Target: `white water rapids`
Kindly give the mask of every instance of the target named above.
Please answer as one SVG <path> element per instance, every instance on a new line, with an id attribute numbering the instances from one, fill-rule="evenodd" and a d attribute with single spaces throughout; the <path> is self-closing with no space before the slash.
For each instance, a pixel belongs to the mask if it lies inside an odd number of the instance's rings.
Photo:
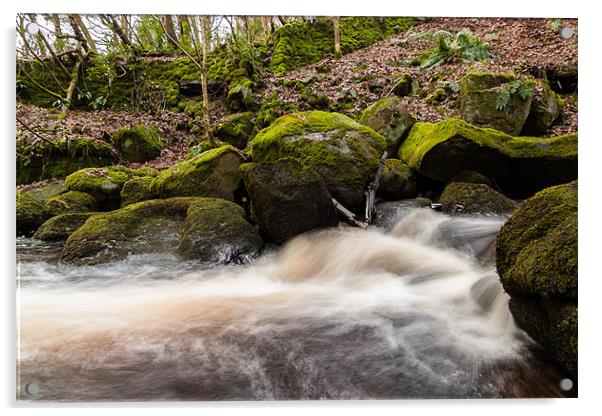
<path id="1" fill-rule="evenodd" d="M 374 229 L 366 231 L 346 227 L 299 236 L 278 251 L 267 254 L 250 265 L 199 270 L 195 263 L 183 263 L 162 254 L 134 256 L 125 261 L 92 267 L 73 267 L 56 263 L 59 248 L 24 239 L 18 241 L 19 307 L 18 395 L 21 400 L 66 401 L 107 400 L 194 400 L 349 399 L 558 396 L 559 371 L 539 355 L 531 340 L 516 327 L 507 307 L 507 299 L 495 270 L 493 245 L 503 217 L 449 217 L 424 208 L 409 210 L 390 230 Z M 40 392 L 28 396 L 25 385 L 36 382 Z"/>

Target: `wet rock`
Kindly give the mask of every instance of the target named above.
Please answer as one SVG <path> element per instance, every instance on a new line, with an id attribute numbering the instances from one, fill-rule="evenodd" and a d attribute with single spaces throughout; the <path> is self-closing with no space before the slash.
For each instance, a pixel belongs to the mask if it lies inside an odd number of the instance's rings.
<path id="1" fill-rule="evenodd" d="M 58 215 L 49 219 L 39 227 L 33 236 L 34 238 L 45 241 L 66 241 L 70 235 L 84 224 L 87 219 L 97 213 L 91 212 L 86 212 L 84 213 L 73 213 Z"/>
<path id="2" fill-rule="evenodd" d="M 97 207 L 97 201 L 91 195 L 84 192 L 74 191 L 69 191 L 46 200 L 44 204 L 44 209 L 47 217 L 51 217 L 63 214 L 94 211 Z"/>
<path id="3" fill-rule="evenodd" d="M 23 191 L 16 191 L 16 228 L 17 236 L 30 234 L 34 231 L 44 222 L 45 216 L 43 204 L 29 194 Z"/>
<path id="4" fill-rule="evenodd" d="M 392 200 L 396 200 L 417 197 L 417 179 L 415 174 L 405 163 L 398 159 L 386 159 L 378 190 L 377 195 L 385 199 Z"/>
<path id="5" fill-rule="evenodd" d="M 443 206 L 443 211 L 448 213 L 461 214 L 507 214 L 516 208 L 517 202 L 496 191 L 485 184 L 481 184 L 458 182 L 454 182 L 447 185 L 440 197 L 439 201 Z"/>

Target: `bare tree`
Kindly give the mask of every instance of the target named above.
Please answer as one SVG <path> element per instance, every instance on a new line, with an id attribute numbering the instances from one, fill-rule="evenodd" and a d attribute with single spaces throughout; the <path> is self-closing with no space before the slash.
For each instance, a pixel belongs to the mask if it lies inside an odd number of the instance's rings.
<path id="1" fill-rule="evenodd" d="M 172 16 L 170 15 L 163 15 L 162 18 L 162 26 L 167 36 L 169 43 L 173 45 L 176 48 L 178 48 L 179 44 Z"/>
<path id="2" fill-rule="evenodd" d="M 207 81 L 208 71 L 208 55 L 211 45 L 211 17 L 206 15 L 201 17 L 202 45 L 202 63 L 201 78 L 203 101 L 203 117 L 206 134 L 208 139 L 212 146 L 216 145 L 214 138 L 212 136 L 210 127 L 209 106 Z"/>
<path id="3" fill-rule="evenodd" d="M 340 31 L 340 17 L 336 16 L 331 19 L 333 19 L 334 33 L 334 40 L 335 58 L 338 59 L 341 57 Z"/>

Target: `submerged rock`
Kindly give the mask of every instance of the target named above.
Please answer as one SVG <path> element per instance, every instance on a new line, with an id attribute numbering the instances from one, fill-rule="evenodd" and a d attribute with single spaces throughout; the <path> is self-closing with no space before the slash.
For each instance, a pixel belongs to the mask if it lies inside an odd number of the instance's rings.
<path id="1" fill-rule="evenodd" d="M 26 192 L 22 191 L 16 191 L 16 229 L 17 235 L 27 235 L 34 231 L 43 223 L 45 218 L 44 205 L 39 201 Z"/>
<path id="2" fill-rule="evenodd" d="M 449 119 L 438 123 L 416 123 L 401 146 L 399 152 L 400 159 L 426 177 L 445 183 L 464 170 L 476 171 L 495 181 L 503 192 L 514 197 L 524 197 L 549 186 L 567 182 L 577 178 L 577 134 L 571 134 L 549 138 L 514 137 L 492 129 L 483 129 L 457 119 Z"/>
<path id="3" fill-rule="evenodd" d="M 192 158 L 176 164 L 160 172 L 158 176 L 152 180 L 149 189 L 154 197 L 163 198 L 182 196 L 195 196 L 216 197 L 234 201 L 234 193 L 239 187 L 241 183 L 241 178 L 239 170 L 240 157 L 236 149 L 229 145 L 225 145 L 217 148 L 208 150 Z"/>
<path id="4" fill-rule="evenodd" d="M 75 231 L 81 227 L 90 216 L 97 214 L 93 212 L 82 212 L 78 213 L 71 213 L 58 215 L 44 222 L 37 230 L 33 236 L 34 238 L 45 241 L 64 241 Z"/>
<path id="5" fill-rule="evenodd" d="M 184 259 L 197 259 L 205 262 L 225 264 L 236 263 L 245 263 L 258 255 L 263 247 L 263 242 L 257 229 L 246 220 L 244 209 L 232 202 L 223 199 L 213 198 L 198 198 L 189 206 L 178 251 L 179 256 Z"/>
<path id="6" fill-rule="evenodd" d="M 518 206 L 517 202 L 496 191 L 485 184 L 481 184 L 458 182 L 452 182 L 446 186 L 439 199 L 444 211 L 449 213 L 466 214 L 473 214 L 477 213 L 484 214 L 505 214 L 510 212 Z"/>
<path id="7" fill-rule="evenodd" d="M 279 118 L 273 124 L 259 132 L 250 143 L 248 149 L 256 163 L 272 162 L 285 158 L 293 158 L 302 165 L 312 168 L 321 175 L 333 197 L 349 208 L 358 208 L 363 204 L 364 188 L 372 179 L 379 165 L 379 159 L 387 147 L 386 140 L 373 130 L 341 114 L 313 111 L 289 114 Z"/>
<path id="8" fill-rule="evenodd" d="M 153 159 L 159 156 L 162 150 L 165 146 L 165 142 L 154 127 L 137 125 L 138 126 L 123 128 L 113 134 L 112 140 L 115 146 L 121 153 L 124 159 L 130 162 L 145 162 Z"/>
<path id="9" fill-rule="evenodd" d="M 94 197 L 84 192 L 74 191 L 70 191 L 51 198 L 44 202 L 44 208 L 48 217 L 52 217 L 63 214 L 72 213 L 77 213 L 94 211 L 97 207 L 97 202 Z"/>
<path id="10" fill-rule="evenodd" d="M 259 224 L 260 230 L 272 240 L 278 242 L 284 242 L 298 234 L 314 229 L 334 226 L 338 224 L 337 214 L 333 204 L 331 196 L 323 179 L 316 171 L 309 167 L 304 167 L 294 159 L 282 159 L 276 162 L 256 164 L 250 163 L 241 165 L 241 171 L 243 179 L 250 196 L 253 214 Z"/>
<path id="11" fill-rule="evenodd" d="M 498 272 L 505 290 L 511 296 L 510 308 L 518 324 L 534 339 L 574 375 L 577 371 L 577 248 L 578 244 L 577 221 L 577 181 L 543 190 L 521 204 L 502 228 L 497 238 L 497 254 L 496 263 Z"/>
<path id="12" fill-rule="evenodd" d="M 387 150 L 390 156 L 394 156 L 399 146 L 416 120 L 405 108 L 401 99 L 394 97 L 386 97 L 369 106 L 362 114 L 359 121 L 363 124 L 371 128 L 384 137 L 387 141 Z"/>
<path id="13" fill-rule="evenodd" d="M 398 159 L 386 159 L 378 190 L 377 195 L 389 200 L 397 200 L 416 197 L 417 193 L 417 181 L 415 173 L 403 162 Z"/>

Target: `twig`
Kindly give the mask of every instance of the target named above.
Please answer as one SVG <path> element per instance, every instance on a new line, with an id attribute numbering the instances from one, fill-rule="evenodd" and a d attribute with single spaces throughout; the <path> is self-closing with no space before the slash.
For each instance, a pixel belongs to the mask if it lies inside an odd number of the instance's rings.
<path id="1" fill-rule="evenodd" d="M 54 142 L 46 138 L 45 138 L 33 130 L 24 122 L 17 116 L 16 119 L 24 128 L 33 134 L 40 139 L 50 144 L 54 145 Z"/>
<path id="2" fill-rule="evenodd" d="M 366 229 L 366 224 L 361 222 L 357 220 L 355 214 L 354 214 L 337 201 L 336 199 L 332 198 L 332 201 L 334 205 L 338 212 L 339 212 L 344 216 L 346 217 L 349 223 L 363 229 Z"/>
<path id="3" fill-rule="evenodd" d="M 379 166 L 373 180 L 369 184 L 365 193 L 366 197 L 365 220 L 366 226 L 372 222 L 372 217 L 374 212 L 374 208 L 376 192 L 378 188 L 380 183 L 380 179 L 385 165 L 385 161 L 388 155 L 386 150 L 381 157 Z"/>

